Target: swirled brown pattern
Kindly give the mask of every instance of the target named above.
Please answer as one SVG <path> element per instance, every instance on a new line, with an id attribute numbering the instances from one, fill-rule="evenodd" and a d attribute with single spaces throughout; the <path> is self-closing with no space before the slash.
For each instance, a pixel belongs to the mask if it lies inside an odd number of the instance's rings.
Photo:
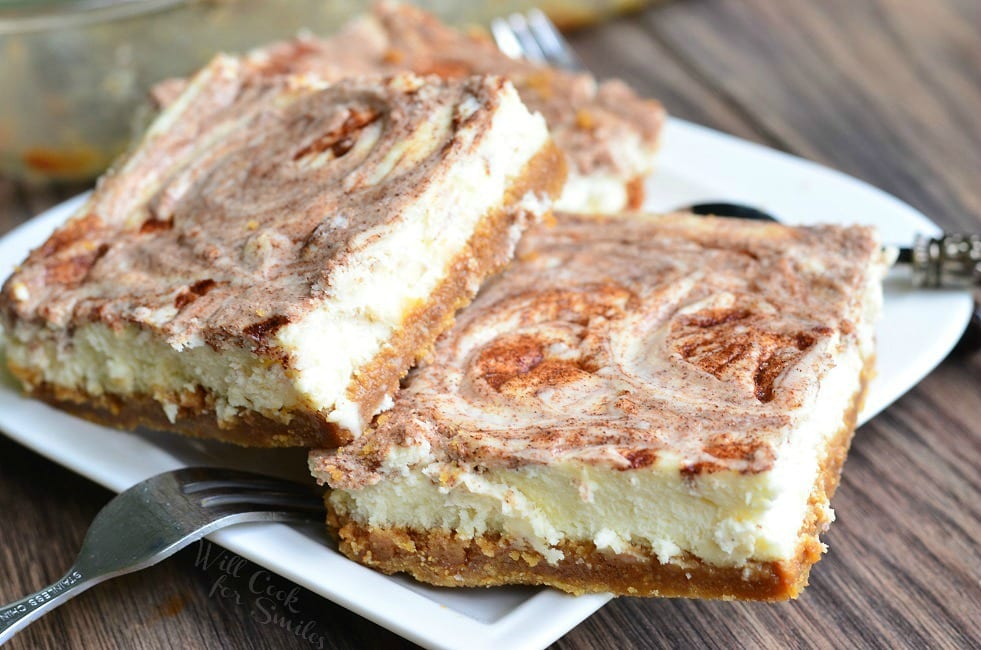
<path id="1" fill-rule="evenodd" d="M 643 195 L 642 178 L 652 170 L 666 111 L 658 101 L 641 98 L 621 80 L 596 81 L 591 75 L 545 67 L 504 55 L 483 35 L 455 31 L 427 13 L 403 3 L 376 3 L 371 13 L 356 19 L 327 40 L 308 35 L 254 51 L 251 60 L 271 74 L 310 73 L 331 81 L 359 74 L 391 74 L 404 70 L 451 79 L 476 74 L 504 75 L 513 82 L 527 108 L 544 116 L 554 140 L 569 162 L 570 171 L 581 175 L 614 176 L 627 186 L 627 207 L 639 208 Z M 169 80 L 156 86 L 153 94 L 159 104 L 169 104 L 182 84 L 177 80 Z"/>
<path id="2" fill-rule="evenodd" d="M 505 80 L 488 77 L 449 81 L 403 74 L 392 77 L 342 81 L 332 85 L 310 78 L 276 74 L 238 59 L 219 57 L 190 81 L 190 88 L 163 115 L 136 151 L 103 179 L 85 208 L 29 257 L 5 288 L 9 292 L 14 281 L 30 287 L 29 299 L 3 299 L 9 320 L 74 326 L 88 322 L 133 323 L 162 335 L 176 347 L 198 336 L 219 350 L 234 338 L 238 344 L 261 345 L 272 332 L 302 316 L 317 301 L 330 296 L 332 271 L 403 218 L 403 209 L 474 149 L 488 129 Z"/>
<path id="3" fill-rule="evenodd" d="M 334 487 L 356 487 L 377 481 L 377 471 L 392 448 L 427 443 L 435 457 L 473 468 L 544 464 L 571 457 L 624 469 L 648 466 L 667 453 L 686 472 L 697 473 L 725 469 L 755 473 L 771 468 L 777 447 L 789 435 L 840 346 L 856 345 L 854 325 L 861 318 L 869 265 L 880 253 L 873 230 L 862 227 L 793 227 L 686 215 L 599 217 L 558 216 L 556 225 L 539 227 L 525 236 L 512 266 L 486 286 L 438 343 L 432 363 L 412 373 L 393 410 L 379 417 L 373 431 L 336 455 L 314 456 L 313 468 L 324 470 Z"/>

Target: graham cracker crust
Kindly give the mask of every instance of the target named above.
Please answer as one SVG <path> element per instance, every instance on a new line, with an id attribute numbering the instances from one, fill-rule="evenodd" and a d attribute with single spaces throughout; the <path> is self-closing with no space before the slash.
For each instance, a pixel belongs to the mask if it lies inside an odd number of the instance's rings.
<path id="1" fill-rule="evenodd" d="M 625 186 L 627 197 L 627 202 L 624 210 L 639 210 L 642 208 L 646 194 L 645 183 L 645 176 L 638 176 L 628 180 Z"/>
<path id="2" fill-rule="evenodd" d="M 484 215 L 464 249 L 455 258 L 449 272 L 427 301 L 421 301 L 407 316 L 401 328 L 394 333 L 388 345 L 356 375 L 347 390 L 349 398 L 361 405 L 361 418 L 367 422 L 384 395 L 395 391 L 401 379 L 415 362 L 429 354 L 437 337 L 453 324 L 455 312 L 470 302 L 482 280 L 500 270 L 509 261 L 511 252 L 510 229 L 515 222 L 527 217 L 514 206 L 529 192 L 543 192 L 554 198 L 561 192 L 566 176 L 566 159 L 550 139 L 526 164 L 521 173 L 509 186 L 500 207 Z M 90 421 L 121 429 L 132 429 L 140 426 L 253 447 L 336 447 L 352 441 L 360 432 L 350 432 L 327 420 L 321 411 L 296 409 L 288 414 L 288 421 L 274 419 L 255 411 L 242 410 L 231 421 L 220 421 L 217 416 L 214 396 L 203 389 L 168 396 L 167 400 L 180 406 L 174 423 L 169 420 L 158 400 L 147 394 L 120 395 L 116 394 L 91 395 L 82 391 L 41 381 L 34 370 L 10 365 L 10 370 L 28 389 L 31 396 Z"/>
<path id="3" fill-rule="evenodd" d="M 598 550 L 591 541 L 564 541 L 555 547 L 564 552 L 564 559 L 550 565 L 542 555 L 518 540 L 493 534 L 472 538 L 459 538 L 451 531 L 439 529 L 423 531 L 404 528 L 374 528 L 336 513 L 327 499 L 329 529 L 345 556 L 388 574 L 405 572 L 422 582 L 449 587 L 487 587 L 514 584 L 551 586 L 576 595 L 594 592 L 610 592 L 616 595 L 775 601 L 796 598 L 807 585 L 810 567 L 819 560 L 825 549 L 818 536 L 828 526 L 824 506 L 834 494 L 873 370 L 871 357 L 864 365 L 859 388 L 843 418 L 842 428 L 830 439 L 809 502 L 809 510 L 801 529 L 797 555 L 790 560 L 767 562 L 751 561 L 738 567 L 716 566 L 688 554 L 668 564 L 661 563 L 651 549 L 635 545 L 629 553 L 617 554 Z"/>

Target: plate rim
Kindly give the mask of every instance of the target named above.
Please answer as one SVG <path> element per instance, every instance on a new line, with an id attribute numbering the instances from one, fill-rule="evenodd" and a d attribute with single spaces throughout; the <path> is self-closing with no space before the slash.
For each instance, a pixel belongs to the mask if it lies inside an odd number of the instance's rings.
<path id="1" fill-rule="evenodd" d="M 337 555 L 329 564 L 330 580 L 352 579 L 359 585 L 354 594 L 333 590 L 325 592 L 321 572 L 283 570 L 283 566 L 269 566 L 270 559 L 259 547 L 272 526 L 296 532 L 280 524 L 249 524 L 212 533 L 210 540 L 422 646 L 432 648 L 454 648 L 465 642 L 469 647 L 492 649 L 503 644 L 516 648 L 540 648 L 554 642 L 613 598 L 608 593 L 576 597 L 543 588 L 491 623 L 482 622 L 418 594 L 415 599 L 400 599 L 397 616 L 380 610 L 373 590 L 389 578 Z M 669 170 L 694 164 L 675 152 L 684 144 L 696 151 L 708 148 L 718 159 L 745 158 L 767 167 L 783 168 L 788 175 L 801 175 L 866 195 L 869 201 L 879 202 L 926 232 L 935 234 L 940 229 L 917 209 L 859 179 L 811 161 L 677 118 L 668 118 L 665 129 L 665 143 L 658 161 L 660 168 Z M 909 386 L 868 406 L 861 416 L 864 423 L 918 383 L 943 360 L 956 343 L 971 315 L 972 303 L 969 292 L 951 300 L 951 319 L 928 353 L 916 358 L 924 360 L 908 373 Z M 75 463 L 57 450 L 41 444 L 15 422 L 12 432 L 9 415 L 0 408 L 0 433 L 61 465 L 116 492 L 128 486 L 97 472 L 92 463 Z M 52 228 L 75 210 L 88 197 L 88 191 L 55 205 L 0 237 L 0 251 L 13 243 Z M 12 403 L 11 391 L 0 385 L 0 405 Z M 16 399 L 31 404 L 26 409 L 49 407 L 16 395 Z M 153 444 L 129 433 L 115 432 L 143 444 Z M 51 408 L 58 415 L 77 421 L 73 417 Z M 360 587 L 367 582 L 372 588 L 362 591 Z M 728 163 L 712 160 L 715 165 Z"/>

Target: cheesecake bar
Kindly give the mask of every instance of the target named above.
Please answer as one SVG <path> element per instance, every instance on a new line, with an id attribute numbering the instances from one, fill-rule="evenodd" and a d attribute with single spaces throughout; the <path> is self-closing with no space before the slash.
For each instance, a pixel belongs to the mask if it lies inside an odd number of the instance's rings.
<path id="1" fill-rule="evenodd" d="M 567 158 L 569 178 L 557 207 L 574 212 L 614 212 L 627 208 L 639 208 L 644 198 L 643 179 L 652 171 L 665 112 L 659 102 L 640 98 L 625 84 L 615 79 L 599 83 L 589 74 L 568 72 L 506 57 L 483 35 L 456 31 L 419 9 L 403 4 L 379 3 L 371 13 L 356 19 L 328 40 L 307 36 L 254 51 L 249 58 L 254 65 L 285 73 L 310 73 L 332 81 L 359 74 L 390 73 L 403 70 L 455 79 L 473 74 L 499 74 L 511 79 L 527 107 L 544 115 L 557 145 Z M 158 86 L 154 94 L 158 103 L 166 103 L 173 92 L 174 81 Z"/>
<path id="2" fill-rule="evenodd" d="M 437 343 L 432 361 L 410 373 L 393 407 L 350 447 L 311 452 L 312 474 L 330 486 L 328 525 L 346 556 L 388 573 L 407 572 L 420 580 L 442 586 L 549 585 L 574 593 L 774 600 L 796 597 L 825 548 L 818 537 L 834 518 L 828 502 L 835 490 L 872 368 L 874 327 L 886 264 L 874 231 L 865 227 L 800 227 L 686 215 L 562 216 L 555 225 L 528 231 L 511 266 L 486 285 Z"/>
<path id="3" fill-rule="evenodd" d="M 542 217 L 562 188 L 565 167 L 541 116 L 528 112 L 511 84 L 501 77 L 479 76 L 447 81 L 404 73 L 390 77 L 350 79 L 329 85 L 314 76 L 268 74 L 243 60 L 220 56 L 195 76 L 157 118 L 136 148 L 102 179 L 84 205 L 16 270 L 3 286 L 0 307 L 8 364 L 29 393 L 91 419 L 125 428 L 142 425 L 253 446 L 330 446 L 352 440 L 391 399 L 401 377 L 451 322 L 454 311 L 472 298 L 483 278 L 507 263 L 526 224 Z"/>

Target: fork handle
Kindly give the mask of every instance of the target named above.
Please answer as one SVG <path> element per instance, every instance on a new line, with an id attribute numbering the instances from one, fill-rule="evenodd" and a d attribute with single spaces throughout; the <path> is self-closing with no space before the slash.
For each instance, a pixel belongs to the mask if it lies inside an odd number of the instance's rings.
<path id="1" fill-rule="evenodd" d="M 85 576 L 74 566 L 63 578 L 48 586 L 15 602 L 0 607 L 0 646 L 12 638 L 16 633 L 47 612 L 92 586 L 97 582 Z"/>

